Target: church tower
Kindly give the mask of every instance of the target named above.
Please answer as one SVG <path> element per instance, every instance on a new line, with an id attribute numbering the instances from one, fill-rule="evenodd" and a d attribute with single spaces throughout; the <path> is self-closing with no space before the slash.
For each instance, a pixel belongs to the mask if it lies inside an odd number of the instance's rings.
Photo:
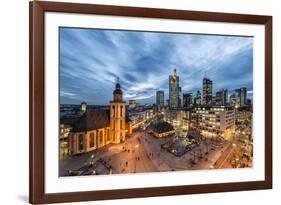
<path id="1" fill-rule="evenodd" d="M 111 142 L 114 143 L 119 143 L 125 140 L 126 131 L 125 122 L 126 116 L 125 118 L 126 114 L 125 108 L 126 110 L 125 104 L 127 104 L 123 101 L 122 100 L 122 94 L 121 87 L 119 82 L 119 78 L 117 78 L 117 81 L 114 92 L 113 93 L 113 101 L 110 101 L 110 124 Z"/>

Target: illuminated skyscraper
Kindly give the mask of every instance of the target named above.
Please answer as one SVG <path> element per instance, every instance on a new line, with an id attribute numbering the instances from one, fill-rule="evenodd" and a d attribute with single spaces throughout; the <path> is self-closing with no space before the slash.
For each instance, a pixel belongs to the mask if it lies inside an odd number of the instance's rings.
<path id="1" fill-rule="evenodd" d="M 245 106 L 247 103 L 247 88 L 243 87 L 242 88 L 236 89 L 235 92 L 236 100 L 236 104 L 238 107 Z"/>
<path id="2" fill-rule="evenodd" d="M 212 80 L 208 79 L 209 78 L 204 78 L 203 81 L 203 93 L 202 104 L 204 105 L 208 105 L 212 103 Z"/>
<path id="3" fill-rule="evenodd" d="M 183 94 L 182 89 L 180 86 L 178 89 L 178 107 L 183 107 L 183 100 L 184 102 L 183 98 Z"/>
<path id="4" fill-rule="evenodd" d="M 198 90 L 195 97 L 195 106 L 200 106 L 202 103 L 202 99 L 201 92 Z"/>
<path id="5" fill-rule="evenodd" d="M 189 107 L 193 105 L 193 100 L 192 93 L 185 93 L 183 96 L 183 106 L 185 107 Z"/>
<path id="6" fill-rule="evenodd" d="M 226 105 L 227 103 L 228 94 L 228 90 L 226 89 L 222 89 L 217 92 L 216 93 L 216 100 L 215 104 L 218 105 Z"/>
<path id="7" fill-rule="evenodd" d="M 174 71 L 173 75 L 170 75 L 169 78 L 169 106 L 173 108 L 174 107 L 178 107 L 179 103 L 179 76 L 176 75 L 176 69 L 174 69 Z"/>
<path id="8" fill-rule="evenodd" d="M 156 101 L 157 109 L 159 110 L 164 107 L 164 91 L 157 91 L 156 94 Z"/>

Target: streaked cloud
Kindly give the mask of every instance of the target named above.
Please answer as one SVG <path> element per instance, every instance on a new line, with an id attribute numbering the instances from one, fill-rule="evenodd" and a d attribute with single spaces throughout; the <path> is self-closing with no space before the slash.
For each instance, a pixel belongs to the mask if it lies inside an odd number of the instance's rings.
<path id="1" fill-rule="evenodd" d="M 214 91 L 224 87 L 232 91 L 235 89 L 243 86 L 252 92 L 253 48 L 253 38 L 247 37 L 183 34 L 179 34 L 148 32 L 116 31 L 110 30 L 64 28 L 60 28 L 60 91 L 61 103 L 78 103 L 85 101 L 90 104 L 106 104 L 111 100 L 117 76 L 119 76 L 125 100 L 135 99 L 143 103 L 155 103 L 155 92 L 160 89 L 165 91 L 165 99 L 168 95 L 168 77 L 176 66 L 183 92 L 195 92 L 202 89 L 202 78 L 206 76 L 212 79 L 214 83 Z"/>

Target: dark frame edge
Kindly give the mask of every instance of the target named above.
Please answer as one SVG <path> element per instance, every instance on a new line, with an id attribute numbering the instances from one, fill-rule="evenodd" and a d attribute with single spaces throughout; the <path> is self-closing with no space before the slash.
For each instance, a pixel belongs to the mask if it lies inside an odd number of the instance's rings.
<path id="1" fill-rule="evenodd" d="M 266 18 L 267 20 L 265 24 L 265 79 L 265 181 L 267 185 L 268 189 L 272 189 L 273 185 L 273 169 L 272 171 L 273 166 L 272 161 L 272 147 L 273 143 L 272 134 L 272 77 L 273 73 L 272 68 L 272 45 L 273 17 L 271 16 L 267 16 Z"/>
<path id="2" fill-rule="evenodd" d="M 33 158 L 32 160 L 33 152 L 33 145 L 32 140 L 33 142 L 33 137 L 32 133 L 33 127 L 32 119 L 33 113 L 33 81 L 31 80 L 33 77 L 33 29 L 33 2 L 29 2 L 29 203 L 33 203 L 34 199 L 33 178 Z"/>
<path id="3" fill-rule="evenodd" d="M 45 194 L 44 191 L 44 66 L 44 12 L 39 2 L 33 1 L 29 3 L 29 102 L 29 170 L 29 203 L 33 204 L 44 203 L 42 199 L 43 199 Z"/>

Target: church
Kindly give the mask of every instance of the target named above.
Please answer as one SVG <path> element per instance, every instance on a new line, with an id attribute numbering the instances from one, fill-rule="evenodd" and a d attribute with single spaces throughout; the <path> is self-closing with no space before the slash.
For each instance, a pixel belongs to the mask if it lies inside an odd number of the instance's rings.
<path id="1" fill-rule="evenodd" d="M 126 116 L 126 102 L 122 98 L 123 95 L 119 81 L 117 78 L 117 82 L 113 94 L 113 99 L 110 103 L 109 109 L 86 109 L 76 122 L 74 123 L 69 135 L 68 140 L 68 151 L 70 155 L 85 153 L 105 146 L 109 144 L 117 144 L 123 142 L 128 135 L 132 132 L 131 128 L 131 124 Z"/>

